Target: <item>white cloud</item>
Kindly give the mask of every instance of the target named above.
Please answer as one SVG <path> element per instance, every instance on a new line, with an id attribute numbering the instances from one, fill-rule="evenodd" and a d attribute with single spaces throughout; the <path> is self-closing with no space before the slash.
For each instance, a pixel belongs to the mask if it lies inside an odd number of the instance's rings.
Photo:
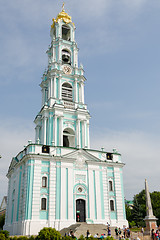
<path id="1" fill-rule="evenodd" d="M 28 140 L 34 140 L 34 125 L 30 123 L 33 121 L 26 121 L 23 119 L 13 119 L 15 118 L 9 119 L 4 119 L 3 117 L 3 122 L 1 119 L 0 124 L 0 134 L 1 132 L 0 145 L 1 147 L 0 154 L 2 157 L 0 160 L 0 198 L 1 200 L 3 196 L 7 194 L 7 180 L 6 175 L 10 164 L 13 156 L 14 158 L 22 149 L 23 151 L 24 145 L 28 145 Z"/>
<path id="2" fill-rule="evenodd" d="M 139 193 L 144 187 L 144 181 L 146 177 L 150 187 L 151 192 L 155 190 L 160 191 L 160 188 L 158 180 L 159 178 L 159 167 L 160 165 L 158 161 L 160 154 L 159 144 L 160 138 L 155 135 L 143 132 L 134 131 L 126 132 L 117 131 L 112 131 L 105 129 L 101 134 L 94 131 L 92 134 L 92 140 L 91 138 L 92 147 L 97 149 L 101 149 L 101 147 L 105 147 L 105 151 L 112 151 L 113 148 L 117 148 L 122 155 L 122 161 L 126 164 L 123 169 L 124 177 L 124 181 L 125 195 L 127 199 L 132 199 L 133 195 Z"/>

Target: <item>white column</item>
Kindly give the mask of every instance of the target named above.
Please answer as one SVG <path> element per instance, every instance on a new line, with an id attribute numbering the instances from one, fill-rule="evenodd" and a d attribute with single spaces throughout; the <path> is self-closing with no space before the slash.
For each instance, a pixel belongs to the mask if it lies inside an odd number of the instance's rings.
<path id="1" fill-rule="evenodd" d="M 74 101 L 77 102 L 78 102 L 78 98 L 77 85 L 77 78 L 75 79 L 74 90 Z"/>
<path id="2" fill-rule="evenodd" d="M 63 167 L 63 163 L 62 162 L 61 169 L 61 220 L 65 220 L 66 218 L 66 168 Z"/>
<path id="3" fill-rule="evenodd" d="M 116 167 L 114 167 L 115 184 L 116 202 L 117 216 L 117 219 L 120 223 L 120 221 L 124 220 L 123 211 L 123 202 L 122 195 L 121 182 L 120 173 L 120 169 Z"/>
<path id="4" fill-rule="evenodd" d="M 40 190 L 42 182 L 41 175 L 41 161 L 39 160 L 35 160 L 34 169 L 34 173 L 33 188 L 33 192 L 32 209 L 32 219 L 35 220 L 39 220 L 40 208 Z"/>
<path id="5" fill-rule="evenodd" d="M 51 77 L 50 82 L 50 96 L 52 99 L 53 95 L 53 77 Z"/>
<path id="6" fill-rule="evenodd" d="M 53 89 L 54 93 L 53 91 L 53 97 L 56 98 L 56 76 L 54 76 L 54 85 Z"/>
<path id="7" fill-rule="evenodd" d="M 35 142 L 38 143 L 39 135 L 40 130 L 40 126 L 38 124 L 35 129 L 36 131 L 36 133 Z"/>
<path id="8" fill-rule="evenodd" d="M 48 99 L 50 99 L 51 95 L 51 85 L 50 87 L 51 83 L 51 79 L 49 79 L 49 82 L 48 87 L 49 85 L 48 90 Z"/>
<path id="9" fill-rule="evenodd" d="M 96 205 L 97 211 L 97 219 L 102 219 L 101 214 L 101 199 L 100 186 L 100 182 L 99 171 L 95 170 L 95 176 L 96 190 L 96 201 L 97 207 Z"/>
<path id="10" fill-rule="evenodd" d="M 60 130 L 59 135 L 59 145 L 62 146 L 63 146 L 63 117 L 62 115 L 59 119 L 59 132 Z"/>
<path id="11" fill-rule="evenodd" d="M 72 194 L 73 188 L 73 168 L 69 167 L 68 170 L 68 219 L 71 220 L 74 218 L 73 215 L 73 192 Z"/>
<path id="12" fill-rule="evenodd" d="M 56 59 L 56 47 L 54 45 L 53 50 L 53 60 L 55 63 Z"/>
<path id="13" fill-rule="evenodd" d="M 45 88 L 42 88 L 41 92 L 42 90 L 42 107 L 44 105 L 45 101 Z"/>
<path id="14" fill-rule="evenodd" d="M 59 77 L 58 88 L 58 94 L 59 92 L 58 96 L 59 94 L 58 98 L 61 99 L 62 99 L 62 98 L 61 94 L 62 96 L 61 91 L 62 93 L 61 84 L 61 77 Z"/>
<path id="15" fill-rule="evenodd" d="M 90 214 L 90 218 L 91 220 L 95 219 L 95 213 L 94 198 L 94 186 L 93 181 L 94 183 L 93 176 L 93 170 L 92 170 L 88 168 L 88 172 L 89 184 L 88 182 L 89 188 L 89 202 Z"/>
<path id="16" fill-rule="evenodd" d="M 86 147 L 85 146 L 85 123 L 86 122 L 82 121 L 82 148 Z"/>
<path id="17" fill-rule="evenodd" d="M 90 148 L 90 142 L 89 129 L 89 123 L 87 123 L 87 127 L 88 135 L 88 148 Z"/>
<path id="18" fill-rule="evenodd" d="M 57 115 L 54 115 L 53 120 L 53 138 L 54 144 L 56 147 L 57 143 Z"/>
<path id="19" fill-rule="evenodd" d="M 53 227 L 53 222 L 55 219 L 55 200 L 56 190 L 55 192 L 56 186 L 56 169 L 55 165 L 56 166 L 54 162 L 50 161 L 50 169 L 49 184 L 49 227 Z"/>
<path id="20" fill-rule="evenodd" d="M 84 84 L 85 83 L 81 82 L 81 101 L 84 105 Z"/>
<path id="21" fill-rule="evenodd" d="M 43 144 L 46 144 L 46 127 L 47 117 L 44 117 L 43 120 Z"/>
<path id="22" fill-rule="evenodd" d="M 86 137 L 87 133 L 87 121 L 85 119 L 84 124 L 84 147 L 87 147 L 87 141 Z"/>
<path id="23" fill-rule="evenodd" d="M 77 139 L 77 146 L 79 149 L 80 145 L 80 121 L 81 120 L 77 119 L 76 124 L 76 133 L 77 137 L 76 135 Z"/>
<path id="24" fill-rule="evenodd" d="M 104 211 L 105 219 L 107 219 L 107 221 L 105 221 L 110 223 L 110 217 L 109 202 L 109 195 L 108 184 L 107 169 L 106 169 L 103 175 L 103 184 L 104 200 Z"/>

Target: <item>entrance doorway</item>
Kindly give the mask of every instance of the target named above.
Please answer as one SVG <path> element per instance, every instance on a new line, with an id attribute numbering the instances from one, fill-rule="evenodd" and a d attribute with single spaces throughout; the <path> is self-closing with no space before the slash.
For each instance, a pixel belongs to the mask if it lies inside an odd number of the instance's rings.
<path id="1" fill-rule="evenodd" d="M 86 209 L 85 211 L 86 205 L 85 207 L 86 203 L 85 205 L 85 200 L 81 199 L 77 199 L 76 202 L 76 222 L 85 222 L 86 220 Z"/>

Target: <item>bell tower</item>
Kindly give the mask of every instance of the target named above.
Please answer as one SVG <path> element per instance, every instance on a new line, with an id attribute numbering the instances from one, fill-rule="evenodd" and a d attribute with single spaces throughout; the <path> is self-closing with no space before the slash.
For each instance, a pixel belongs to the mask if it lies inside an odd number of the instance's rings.
<path id="1" fill-rule="evenodd" d="M 62 11 L 58 14 L 56 19 L 53 18 L 53 22 L 50 33 L 51 39 L 51 44 L 47 50 L 48 60 L 48 67 L 45 71 L 42 77 L 42 81 L 40 85 L 42 93 L 42 104 L 40 112 L 37 115 L 34 121 L 36 125 L 35 130 L 36 130 L 35 139 L 36 142 L 44 145 L 55 146 L 79 148 L 85 148 L 89 149 L 90 145 L 89 138 L 89 123 L 90 115 L 84 102 L 84 88 L 85 80 L 83 66 L 78 64 L 78 49 L 77 44 L 75 41 L 75 26 L 70 17 L 64 10 L 64 5 L 63 3 Z"/>

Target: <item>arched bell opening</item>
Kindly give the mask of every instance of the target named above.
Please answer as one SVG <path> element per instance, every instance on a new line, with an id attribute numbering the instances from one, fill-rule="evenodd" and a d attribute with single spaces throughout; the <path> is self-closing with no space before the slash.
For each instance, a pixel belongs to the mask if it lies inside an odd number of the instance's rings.
<path id="1" fill-rule="evenodd" d="M 70 84 L 66 82 L 62 84 L 62 99 L 68 101 L 73 101 L 72 90 L 72 85 L 70 85 Z"/>
<path id="2" fill-rule="evenodd" d="M 62 52 L 62 64 L 67 64 L 71 65 L 71 56 L 70 52 L 66 49 L 63 49 Z"/>
<path id="3" fill-rule="evenodd" d="M 66 128 L 65 130 L 64 128 L 63 135 L 63 147 L 75 147 L 75 132 L 71 129 L 70 128 Z"/>
<path id="4" fill-rule="evenodd" d="M 70 41 L 71 39 L 71 35 L 70 37 L 71 33 L 70 28 L 68 25 L 62 25 L 62 39 L 65 40 Z"/>

